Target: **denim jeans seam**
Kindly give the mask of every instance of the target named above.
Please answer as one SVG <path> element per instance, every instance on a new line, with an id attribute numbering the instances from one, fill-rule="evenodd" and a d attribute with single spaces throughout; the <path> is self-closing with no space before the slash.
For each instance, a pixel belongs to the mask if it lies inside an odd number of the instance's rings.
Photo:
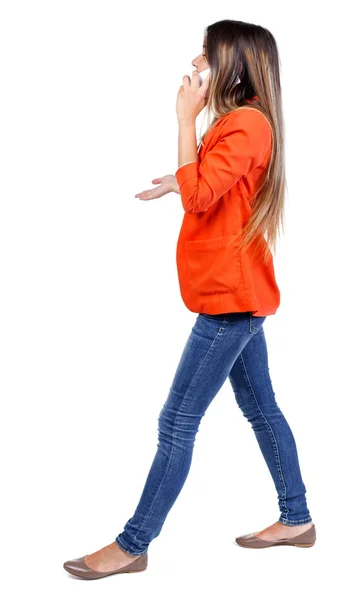
<path id="1" fill-rule="evenodd" d="M 225 327 L 226 324 L 228 320 L 227 315 L 226 313 L 224 316 L 224 318 L 222 324 L 221 324 L 216 337 L 220 334 L 220 332 L 224 331 Z M 215 339 L 214 340 L 215 342 Z M 209 349 L 210 351 L 210 348 Z"/>
<path id="2" fill-rule="evenodd" d="M 141 556 L 145 554 L 146 554 L 147 550 L 145 552 L 141 553 L 135 553 L 131 552 L 126 543 L 125 545 L 120 539 L 120 543 L 119 544 L 118 537 L 120 536 L 116 536 L 115 541 L 120 548 L 126 552 L 134 556 Z"/>
<path id="3" fill-rule="evenodd" d="M 282 517 L 279 518 L 279 522 L 281 522 L 285 524 L 295 524 L 306 523 L 312 521 L 312 520 L 311 516 L 310 516 L 303 519 L 293 521 Z"/>
<path id="4" fill-rule="evenodd" d="M 281 482 L 283 486 L 284 490 L 284 497 L 282 496 L 281 500 L 284 504 L 287 518 L 289 511 L 286 502 L 286 487 L 279 455 L 278 449 L 278 445 L 275 438 L 273 430 L 271 426 L 260 407 L 254 391 L 253 387 L 249 378 L 245 363 L 243 357 L 243 352 L 241 351 L 240 356 L 249 387 L 251 391 L 255 402 L 261 415 L 268 427 L 272 442 L 274 451 L 274 455 L 277 459 L 276 461 L 277 467 Z"/>
<path id="5" fill-rule="evenodd" d="M 226 324 L 228 320 L 226 313 L 223 321 L 219 327 L 218 331 L 216 332 L 215 336 L 210 345 L 196 373 L 190 384 L 190 385 L 185 394 L 181 404 L 180 409 L 184 406 L 184 402 L 190 397 L 189 395 L 196 382 L 202 371 L 206 361 L 213 348 L 214 350 L 216 346 L 215 342 L 221 337 L 221 332 L 223 332 Z"/>
<path id="6" fill-rule="evenodd" d="M 173 428 L 174 429 L 177 417 L 188 396 L 188 395 L 202 370 L 208 356 L 211 350 L 214 346 L 215 341 L 219 338 L 219 335 L 223 328 L 227 320 L 227 315 L 225 315 L 223 322 L 220 326 L 212 342 L 206 353 L 206 354 L 190 384 L 190 385 L 183 398 L 178 410 L 177 409 L 174 423 Z M 159 484 L 151 502 L 151 506 L 149 511 L 140 526 L 140 528 L 137 532 L 133 540 L 134 544 L 140 530 L 141 531 L 153 512 L 154 504 L 157 497 L 158 492 L 163 484 L 163 482 L 169 471 L 172 460 L 174 453 L 174 438 L 172 444 L 172 450 L 168 462 L 167 466 L 161 478 L 160 484 Z"/>

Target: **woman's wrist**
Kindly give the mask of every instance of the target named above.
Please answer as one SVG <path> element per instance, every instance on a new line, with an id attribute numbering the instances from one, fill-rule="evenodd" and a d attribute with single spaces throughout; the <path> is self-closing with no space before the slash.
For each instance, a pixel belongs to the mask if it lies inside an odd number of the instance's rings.
<path id="1" fill-rule="evenodd" d="M 178 135 L 178 168 L 189 162 L 194 162 L 198 159 L 197 149 L 196 126 L 195 121 L 196 120 L 190 119 L 179 120 Z"/>
<path id="2" fill-rule="evenodd" d="M 171 176 L 173 177 L 172 190 L 173 191 L 178 194 L 180 194 L 180 191 L 178 183 L 174 174 Z"/>

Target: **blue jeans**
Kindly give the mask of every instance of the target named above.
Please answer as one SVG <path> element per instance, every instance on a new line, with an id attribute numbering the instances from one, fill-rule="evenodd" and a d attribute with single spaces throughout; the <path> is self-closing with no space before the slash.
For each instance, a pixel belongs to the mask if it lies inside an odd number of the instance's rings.
<path id="1" fill-rule="evenodd" d="M 190 468 L 195 438 L 201 420 L 210 404 L 228 377 L 238 405 L 252 428 L 273 480 L 277 493 L 281 523 L 293 526 L 312 521 L 306 502 L 306 489 L 302 479 L 295 441 L 291 429 L 276 402 L 269 373 L 267 347 L 263 327 L 265 317 L 254 316 L 250 311 L 213 315 L 199 313 L 185 346 L 166 400 L 158 416 L 158 441 L 157 450 L 135 512 L 125 525 L 123 530 L 115 539 L 120 548 L 135 556 L 145 554 L 151 541 L 158 536 L 169 512 L 182 489 Z"/>

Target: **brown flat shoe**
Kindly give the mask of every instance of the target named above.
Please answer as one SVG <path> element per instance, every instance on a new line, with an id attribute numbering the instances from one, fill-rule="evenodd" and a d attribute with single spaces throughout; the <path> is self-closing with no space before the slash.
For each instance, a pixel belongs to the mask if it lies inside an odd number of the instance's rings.
<path id="1" fill-rule="evenodd" d="M 311 527 L 301 534 L 290 538 L 282 538 L 272 541 L 264 540 L 256 536 L 252 533 L 237 537 L 234 541 L 239 545 L 248 548 L 264 548 L 272 546 L 289 545 L 299 547 L 311 547 L 315 544 L 316 538 L 316 531 L 315 526 L 313 523 Z"/>
<path id="2" fill-rule="evenodd" d="M 139 557 L 127 565 L 119 569 L 104 572 L 95 570 L 86 565 L 85 561 L 86 555 L 82 557 L 67 561 L 63 565 L 64 569 L 71 574 L 86 579 L 95 579 L 119 573 L 127 573 L 140 572 L 146 570 L 148 561 L 147 551 L 145 554 L 137 556 Z"/>

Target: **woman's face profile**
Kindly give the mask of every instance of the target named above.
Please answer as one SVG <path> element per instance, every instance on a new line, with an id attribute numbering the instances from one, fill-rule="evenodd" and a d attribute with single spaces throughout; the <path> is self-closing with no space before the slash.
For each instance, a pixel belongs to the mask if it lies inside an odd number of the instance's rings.
<path id="1" fill-rule="evenodd" d="M 209 68 L 209 65 L 206 59 L 205 54 L 206 47 L 205 44 L 205 39 L 202 46 L 202 53 L 198 56 L 192 60 L 192 64 L 199 73 Z"/>

